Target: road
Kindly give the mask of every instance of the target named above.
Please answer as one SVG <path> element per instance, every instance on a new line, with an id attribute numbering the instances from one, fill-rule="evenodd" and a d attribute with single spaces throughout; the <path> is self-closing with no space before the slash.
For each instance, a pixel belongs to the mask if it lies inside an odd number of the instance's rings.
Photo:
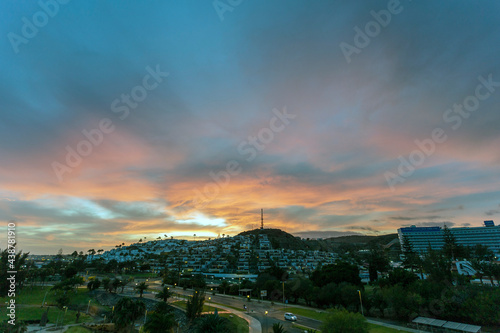
<path id="1" fill-rule="evenodd" d="M 245 304 L 248 310 L 244 312 L 259 320 L 262 326 L 262 333 L 272 332 L 272 324 L 277 323 L 281 323 L 286 330 L 291 333 L 303 333 L 303 330 L 292 327 L 292 322 L 284 320 L 284 313 L 287 312 L 293 312 L 293 307 L 290 307 L 285 311 L 282 303 L 271 305 L 271 303 L 267 301 L 260 302 L 256 300 L 249 302 L 242 297 L 217 294 L 213 295 L 208 292 L 206 294 L 206 305 L 216 305 L 216 303 L 238 309 L 244 309 Z M 303 326 L 318 330 L 322 322 L 312 319 L 298 316 L 297 324 Z M 193 292 L 192 290 L 183 290 L 182 288 L 170 286 L 170 290 L 176 294 L 186 296 L 191 296 Z M 162 289 L 160 280 L 153 281 L 149 280 L 148 284 L 151 289 L 158 290 Z M 212 297 L 209 303 L 208 301 L 208 297 Z M 265 314 L 267 310 L 267 315 Z"/>

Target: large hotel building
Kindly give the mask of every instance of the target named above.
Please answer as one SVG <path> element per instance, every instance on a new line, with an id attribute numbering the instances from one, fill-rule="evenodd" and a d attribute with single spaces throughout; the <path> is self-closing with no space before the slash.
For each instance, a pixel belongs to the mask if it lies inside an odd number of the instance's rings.
<path id="1" fill-rule="evenodd" d="M 500 256 L 500 226 L 495 226 L 493 221 L 484 221 L 484 226 L 478 227 L 471 227 L 449 228 L 449 229 L 459 245 L 472 247 L 478 244 L 487 246 L 495 255 Z M 442 227 L 418 227 L 414 226 L 397 229 L 401 247 L 403 243 L 403 236 L 407 236 L 415 251 L 421 253 L 427 252 L 429 246 L 433 249 L 442 249 L 444 242 L 444 233 Z"/>

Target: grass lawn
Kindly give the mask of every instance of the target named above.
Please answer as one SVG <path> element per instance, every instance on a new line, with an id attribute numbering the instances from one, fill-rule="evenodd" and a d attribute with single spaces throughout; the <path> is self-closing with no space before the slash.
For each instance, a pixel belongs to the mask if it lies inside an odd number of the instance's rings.
<path id="1" fill-rule="evenodd" d="M 16 294 L 16 304 L 29 305 L 42 305 L 45 296 L 45 302 L 49 305 L 55 305 L 57 296 L 55 291 L 50 291 L 51 287 L 49 286 L 44 287 L 36 286 L 32 288 L 28 286 L 24 288 Z M 72 304 L 87 305 L 88 301 L 92 298 L 86 288 L 78 288 L 76 293 L 73 291 L 69 292 L 70 299 Z M 4 302 L 7 301 L 7 298 L 0 298 L 0 302 Z"/>
<path id="2" fill-rule="evenodd" d="M 294 314 L 299 317 L 301 316 L 313 319 L 320 321 L 324 320 L 327 314 L 327 313 L 323 312 L 319 312 L 316 310 L 311 309 L 295 308 L 281 308 L 280 311 L 289 312 L 293 313 Z"/>
<path id="3" fill-rule="evenodd" d="M 241 333 L 248 333 L 249 331 L 249 326 L 247 321 L 233 314 L 223 313 L 224 314 L 220 314 L 220 316 L 228 319 L 236 326 L 237 330 L 236 332 Z"/>
<path id="4" fill-rule="evenodd" d="M 16 293 L 16 304 L 22 304 L 41 305 L 45 295 L 47 292 L 47 296 L 45 300 L 48 304 L 52 302 L 55 303 L 54 291 L 50 291 L 51 286 L 42 287 L 36 286 L 32 288 L 30 287 L 25 287 Z M 0 298 L 0 302 L 4 303 L 8 299 L 4 297 Z"/>
<path id="5" fill-rule="evenodd" d="M 246 310 L 242 308 L 232 306 L 218 303 L 212 302 L 212 304 L 216 304 L 221 305 L 226 307 L 231 308 L 238 311 L 245 312 L 246 312 Z"/>
<path id="6" fill-rule="evenodd" d="M 46 311 L 47 307 L 42 308 L 41 305 L 44 298 L 47 305 L 56 305 L 56 296 L 55 291 L 51 291 L 49 286 L 44 287 L 36 286 L 32 288 L 26 287 L 16 294 L 16 312 L 18 320 L 37 320 L 41 319 L 42 313 Z M 92 298 L 86 288 L 78 288 L 76 293 L 73 291 L 69 293 L 71 306 L 77 305 L 80 309 L 80 322 L 90 321 L 91 317 L 87 316 L 85 313 L 88 305 L 88 301 L 91 300 L 91 308 L 110 309 L 98 304 L 96 300 Z M 52 323 L 56 323 L 58 314 L 62 321 L 62 311 L 54 306 L 51 306 L 48 315 L 49 321 Z M 75 323 L 77 311 L 68 310 L 64 319 L 65 324 Z M 8 299 L 6 298 L 0 298 L 1 305 Z"/>
<path id="7" fill-rule="evenodd" d="M 185 310 L 186 310 L 187 304 L 187 302 L 185 301 L 176 301 L 172 303 L 170 303 L 177 306 Z M 206 305 L 204 303 L 202 312 L 214 312 L 216 308 L 216 307 Z M 223 309 L 217 308 L 218 312 L 223 311 Z"/>

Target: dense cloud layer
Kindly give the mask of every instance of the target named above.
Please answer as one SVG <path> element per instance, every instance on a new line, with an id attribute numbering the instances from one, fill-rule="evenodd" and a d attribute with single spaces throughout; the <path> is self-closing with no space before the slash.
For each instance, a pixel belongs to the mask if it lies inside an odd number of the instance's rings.
<path id="1" fill-rule="evenodd" d="M 212 2 L 123 1 L 119 2 L 85 1 L 54 6 L 55 0 L 0 3 L 0 20 L 4 37 L 0 45 L 0 157 L 0 221 L 18 220 L 20 246 L 35 252 L 96 248 L 165 234 L 213 237 L 220 233 L 231 234 L 260 225 L 260 207 L 265 208 L 267 224 L 298 234 L 316 235 L 319 231 L 380 233 L 393 232 L 402 225 L 476 225 L 499 214 L 500 114 L 499 3 L 492 1 L 374 1 L 337 3 L 330 1 L 244 1 L 230 11 L 214 8 Z"/>

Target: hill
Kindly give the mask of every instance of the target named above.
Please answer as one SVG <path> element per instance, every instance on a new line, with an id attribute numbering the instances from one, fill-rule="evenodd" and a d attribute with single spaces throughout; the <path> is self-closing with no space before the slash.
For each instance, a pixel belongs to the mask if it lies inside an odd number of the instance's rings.
<path id="1" fill-rule="evenodd" d="M 341 244 L 364 245 L 378 244 L 379 245 L 385 245 L 398 238 L 398 236 L 395 232 L 394 234 L 390 234 L 377 236 L 355 235 L 349 236 L 345 236 L 337 237 L 326 239 L 326 241 L 340 245 Z"/>
<path id="2" fill-rule="evenodd" d="M 279 248 L 297 250 L 310 250 L 309 246 L 303 241 L 301 239 L 279 229 L 253 229 L 255 230 L 244 231 L 238 235 L 245 236 L 253 235 L 257 236 L 262 234 L 266 235 L 274 248 Z"/>
<path id="3" fill-rule="evenodd" d="M 354 235 L 350 236 L 344 236 L 325 239 L 324 240 L 302 239 L 279 229 L 255 229 L 253 230 L 245 231 L 239 234 L 243 236 L 265 234 L 268 238 L 274 248 L 281 248 L 295 250 L 310 250 L 333 251 L 338 248 L 342 244 L 357 245 L 361 247 L 368 247 L 373 244 L 385 245 L 397 238 L 397 234 L 393 234 L 377 236 Z"/>

